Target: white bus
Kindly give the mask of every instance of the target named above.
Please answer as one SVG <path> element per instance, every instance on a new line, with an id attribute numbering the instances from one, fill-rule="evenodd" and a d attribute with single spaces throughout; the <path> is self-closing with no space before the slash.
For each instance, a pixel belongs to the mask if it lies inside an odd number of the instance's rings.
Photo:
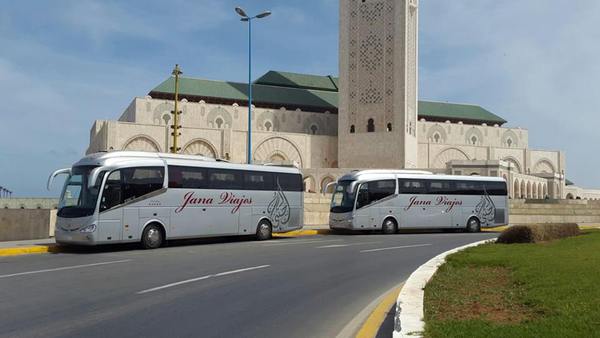
<path id="1" fill-rule="evenodd" d="M 285 232 L 302 228 L 303 219 L 303 182 L 301 172 L 296 168 L 266 165 L 238 165 L 199 156 L 133 152 L 111 152 L 88 155 L 69 168 L 56 171 L 49 177 L 48 188 L 59 173 L 68 175 L 60 198 L 55 235 L 58 244 L 92 245 L 131 242 L 140 242 L 146 248 L 159 248 L 166 240 L 218 236 L 253 235 L 259 240 L 270 239 L 272 232 Z"/>
<path id="2" fill-rule="evenodd" d="M 507 185 L 504 179 L 492 177 L 435 175 L 426 172 L 405 171 L 366 170 L 352 172 L 342 177 L 337 181 L 332 199 L 329 222 L 330 228 L 334 230 L 379 230 L 387 234 L 395 233 L 400 229 L 461 229 L 471 232 L 479 232 L 482 227 L 492 227 L 508 224 L 508 204 Z"/>

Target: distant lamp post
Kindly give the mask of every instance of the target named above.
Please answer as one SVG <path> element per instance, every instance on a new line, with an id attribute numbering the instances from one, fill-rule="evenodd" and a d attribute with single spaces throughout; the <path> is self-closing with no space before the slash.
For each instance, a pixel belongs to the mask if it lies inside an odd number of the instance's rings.
<path id="1" fill-rule="evenodd" d="M 235 8 L 236 13 L 242 17 L 241 22 L 248 22 L 249 31 L 248 38 L 249 41 L 248 46 L 248 93 L 248 124 L 247 157 L 247 163 L 250 164 L 252 163 L 252 70 L 252 20 L 257 19 L 265 18 L 272 14 L 270 11 L 265 11 L 257 15 L 253 16 L 248 16 L 244 10 L 239 7 Z"/>
<path id="2" fill-rule="evenodd" d="M 174 115 L 173 121 L 172 128 L 173 143 L 171 148 L 171 152 L 176 154 L 182 149 L 178 147 L 178 137 L 181 136 L 180 130 L 182 125 L 179 125 L 179 118 L 182 113 L 179 109 L 178 105 L 179 97 L 179 77 L 182 73 L 178 64 L 177 63 L 175 67 L 171 74 L 175 77 L 175 93 L 174 91 L 175 98 L 174 107 L 174 111 L 170 112 Z"/>

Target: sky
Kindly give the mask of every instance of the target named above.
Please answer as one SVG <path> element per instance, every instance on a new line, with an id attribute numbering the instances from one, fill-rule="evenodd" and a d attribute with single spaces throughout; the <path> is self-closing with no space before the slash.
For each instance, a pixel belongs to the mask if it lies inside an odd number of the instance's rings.
<path id="1" fill-rule="evenodd" d="M 95 120 L 116 120 L 136 96 L 143 96 L 169 76 L 175 64 L 180 64 L 186 76 L 243 82 L 247 80 L 247 28 L 232 9 L 241 5 L 249 14 L 271 9 L 273 15 L 253 25 L 253 70 L 256 78 L 270 69 L 325 75 L 338 75 L 338 0 L 189 0 L 116 1 L 112 0 L 30 0 L 16 1 L 0 0 L 0 185 L 14 192 L 14 197 L 57 196 L 60 183 L 51 192 L 45 189 L 47 177 L 53 170 L 69 166 L 83 156 L 88 145 L 90 129 Z M 567 176 L 579 186 L 600 188 L 600 156 L 596 156 L 600 116 L 597 103 L 600 93 L 600 1 L 594 0 L 506 0 L 420 0 L 419 99 L 478 104 L 509 121 L 508 126 L 528 128 L 530 149 L 564 150 L 567 157 Z"/>

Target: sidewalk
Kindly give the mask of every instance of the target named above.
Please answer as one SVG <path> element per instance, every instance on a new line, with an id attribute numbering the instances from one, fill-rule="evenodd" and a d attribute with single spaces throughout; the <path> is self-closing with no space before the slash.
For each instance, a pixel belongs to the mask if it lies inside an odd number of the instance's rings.
<path id="1" fill-rule="evenodd" d="M 44 246 L 57 244 L 56 243 L 53 237 L 48 239 L 29 240 L 17 241 L 8 241 L 0 242 L 0 249 L 5 248 L 16 248 L 21 247 L 40 246 Z"/>

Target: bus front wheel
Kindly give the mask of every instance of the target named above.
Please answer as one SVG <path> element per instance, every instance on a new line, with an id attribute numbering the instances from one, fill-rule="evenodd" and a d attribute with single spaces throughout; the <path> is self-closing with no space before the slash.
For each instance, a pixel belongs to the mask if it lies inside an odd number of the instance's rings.
<path id="1" fill-rule="evenodd" d="M 268 240 L 272 238 L 272 228 L 270 222 L 266 220 L 261 220 L 258 225 L 256 233 L 256 238 L 259 242 L 260 241 Z"/>
<path id="2" fill-rule="evenodd" d="M 146 249 L 154 249 L 158 248 L 163 244 L 164 238 L 162 230 L 159 226 L 155 224 L 150 224 L 152 225 L 147 226 L 144 231 L 142 235 L 142 246 Z"/>
<path id="3" fill-rule="evenodd" d="M 480 232 L 480 222 L 477 218 L 473 217 L 469 219 L 469 220 L 466 228 L 467 232 L 474 233 Z"/>
<path id="4" fill-rule="evenodd" d="M 389 218 L 385 220 L 382 226 L 382 232 L 385 234 L 394 234 L 397 232 L 398 228 L 397 224 L 396 223 L 393 219 Z"/>

